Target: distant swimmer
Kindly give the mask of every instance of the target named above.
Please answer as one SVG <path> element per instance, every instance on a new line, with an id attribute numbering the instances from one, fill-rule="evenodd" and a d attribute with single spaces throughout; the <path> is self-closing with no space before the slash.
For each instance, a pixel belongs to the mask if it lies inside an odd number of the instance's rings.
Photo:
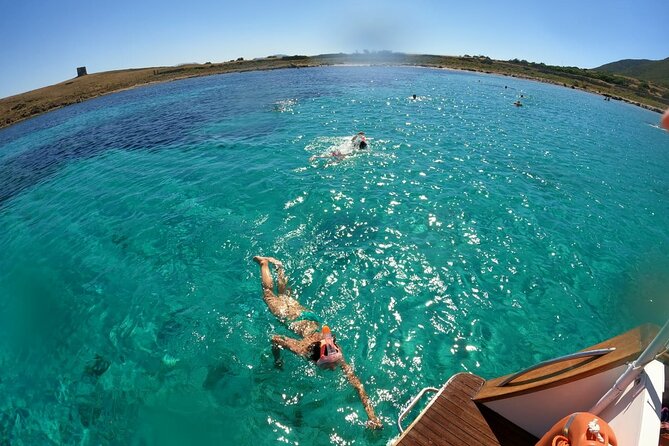
<path id="1" fill-rule="evenodd" d="M 515 102 L 514 101 L 514 105 L 517 107 L 521 107 L 523 105 L 519 100 Z"/>
<path id="2" fill-rule="evenodd" d="M 357 392 L 360 398 L 368 417 L 367 427 L 371 429 L 377 429 L 382 427 L 382 423 L 375 413 L 374 409 L 361 381 L 355 374 L 352 367 L 345 361 L 341 347 L 337 344 L 336 339 L 327 325 L 322 325 L 314 313 L 300 304 L 297 300 L 290 296 L 282 263 L 275 258 L 257 256 L 252 259 L 259 264 L 261 269 L 261 281 L 263 292 L 263 298 L 269 309 L 274 315 L 292 331 L 299 335 L 300 339 L 277 335 L 272 336 L 273 351 L 276 363 L 280 365 L 280 349 L 288 349 L 294 353 L 314 362 L 319 368 L 334 369 L 340 365 L 347 379 Z M 274 294 L 274 287 L 273 280 L 269 265 L 271 263 L 275 267 L 277 278 L 277 294 Z"/>
<path id="3" fill-rule="evenodd" d="M 412 95 L 413 100 L 416 100 L 417 99 L 417 95 L 415 94 Z"/>

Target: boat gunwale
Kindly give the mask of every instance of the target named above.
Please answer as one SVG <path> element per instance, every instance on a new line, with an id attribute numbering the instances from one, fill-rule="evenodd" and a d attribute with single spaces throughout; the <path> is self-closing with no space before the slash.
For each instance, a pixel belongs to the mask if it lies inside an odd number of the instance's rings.
<path id="1" fill-rule="evenodd" d="M 604 348 L 615 347 L 614 351 L 602 356 L 591 358 L 579 358 L 545 366 L 532 371 L 503 386 L 499 386 L 508 378 L 512 377 L 513 373 L 486 381 L 473 400 L 479 404 L 536 392 L 556 387 L 602 373 L 635 360 L 644 349 L 652 340 L 659 330 L 659 327 L 653 324 L 644 324 L 624 333 L 578 351 L 585 351 Z"/>

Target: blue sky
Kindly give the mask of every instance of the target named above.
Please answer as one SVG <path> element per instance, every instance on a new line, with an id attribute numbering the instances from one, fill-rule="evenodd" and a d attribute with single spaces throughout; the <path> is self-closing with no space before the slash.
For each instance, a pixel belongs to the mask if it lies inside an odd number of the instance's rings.
<path id="1" fill-rule="evenodd" d="M 314 54 L 379 50 L 450 55 L 481 54 L 497 59 L 516 59 L 589 68 L 625 58 L 663 59 L 669 56 L 669 1 L 663 0 L 522 1 L 430 0 L 351 1 L 243 0 L 230 1 L 166 0 L 161 1 L 121 0 L 106 2 L 91 0 L 16 1 L 0 0 L 0 98 L 67 80 L 75 76 L 77 66 L 85 65 L 92 72 L 135 67 L 164 66 L 190 62 L 220 62 L 239 57 L 250 58 L 278 54 Z"/>

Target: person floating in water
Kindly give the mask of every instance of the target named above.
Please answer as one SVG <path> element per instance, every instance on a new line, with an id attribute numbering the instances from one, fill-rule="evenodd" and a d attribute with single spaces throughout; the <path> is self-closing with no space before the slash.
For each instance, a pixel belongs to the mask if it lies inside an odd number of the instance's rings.
<path id="1" fill-rule="evenodd" d="M 313 156 L 308 160 L 313 161 L 318 158 L 334 158 L 339 161 L 346 157 L 351 155 L 360 150 L 364 150 L 368 148 L 367 140 L 364 132 L 359 132 L 352 137 L 350 143 L 350 147 L 342 148 L 340 147 L 332 151 L 328 154 L 320 155 L 316 155 Z"/>
<path id="2" fill-rule="evenodd" d="M 516 100 L 518 101 L 514 102 L 514 104 L 516 107 L 520 107 L 522 106 L 522 102 L 521 104 L 520 100 Z"/>
<path id="3" fill-rule="evenodd" d="M 333 369 L 339 365 L 350 383 L 358 393 L 368 417 L 367 427 L 373 429 L 382 428 L 382 423 L 376 415 L 374 409 L 361 381 L 355 374 L 352 367 L 345 361 L 341 347 L 337 343 L 329 327 L 318 322 L 316 315 L 290 296 L 287 287 L 287 283 L 282 263 L 273 257 L 256 256 L 252 259 L 259 264 L 261 269 L 261 280 L 264 300 L 271 312 L 292 331 L 299 335 L 301 339 L 278 335 L 272 335 L 273 352 L 275 357 L 275 361 L 279 362 L 280 349 L 287 349 L 314 362 L 318 367 Z M 269 264 L 274 264 L 277 276 L 277 294 L 274 294 L 274 286 Z"/>

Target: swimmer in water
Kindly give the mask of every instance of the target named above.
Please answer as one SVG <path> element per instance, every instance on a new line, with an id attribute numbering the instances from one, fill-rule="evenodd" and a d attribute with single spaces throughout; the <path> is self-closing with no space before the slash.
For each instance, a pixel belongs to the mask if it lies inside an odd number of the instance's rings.
<path id="1" fill-rule="evenodd" d="M 309 158 L 309 162 L 319 158 L 334 158 L 339 161 L 353 154 L 357 151 L 367 149 L 368 145 L 365 134 L 364 132 L 359 132 L 351 138 L 351 144 L 352 150 L 344 151 L 340 149 L 333 150 L 329 154 L 321 155 L 315 155 Z"/>
<path id="2" fill-rule="evenodd" d="M 363 150 L 367 148 L 367 144 L 366 137 L 364 132 L 358 132 L 352 139 L 351 141 L 354 147 L 358 150 Z"/>
<path id="3" fill-rule="evenodd" d="M 374 409 L 361 381 L 355 374 L 352 367 L 344 360 L 343 353 L 331 331 L 327 325 L 321 325 L 316 315 L 290 296 L 289 293 L 282 263 L 275 258 L 257 256 L 252 259 L 259 264 L 261 269 L 261 280 L 263 291 L 263 298 L 272 313 L 291 330 L 302 338 L 298 339 L 279 335 L 272 335 L 273 352 L 275 357 L 275 361 L 279 362 L 280 349 L 288 349 L 294 353 L 312 361 L 320 368 L 334 369 L 339 365 L 350 383 L 358 393 L 368 417 L 367 427 L 371 429 L 377 429 L 382 427 L 382 423 L 376 415 Z M 275 294 L 273 280 L 269 265 L 270 263 L 274 265 L 277 277 L 277 294 Z"/>

